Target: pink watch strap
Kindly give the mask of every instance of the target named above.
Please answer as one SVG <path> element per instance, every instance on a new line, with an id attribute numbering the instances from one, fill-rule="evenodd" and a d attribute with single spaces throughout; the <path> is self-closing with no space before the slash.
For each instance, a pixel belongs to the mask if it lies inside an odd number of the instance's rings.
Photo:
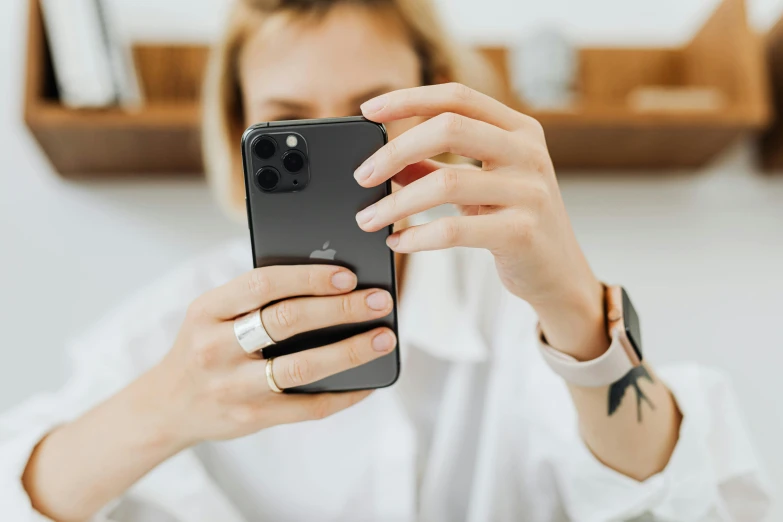
<path id="1" fill-rule="evenodd" d="M 544 359 L 553 371 L 559 375 L 566 381 L 571 384 L 584 387 L 599 387 L 608 386 L 618 381 L 634 368 L 633 364 L 628 355 L 620 337 L 621 333 L 617 330 L 613 331 L 611 344 L 607 351 L 598 358 L 588 361 L 580 361 L 548 345 L 539 326 L 537 332 L 539 349 Z"/>

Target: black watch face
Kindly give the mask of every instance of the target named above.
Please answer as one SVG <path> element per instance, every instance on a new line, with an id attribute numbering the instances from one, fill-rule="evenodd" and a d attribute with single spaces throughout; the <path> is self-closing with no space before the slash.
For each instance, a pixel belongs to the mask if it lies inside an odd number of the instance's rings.
<path id="1" fill-rule="evenodd" d="M 622 290 L 623 312 L 625 327 L 627 336 L 631 343 L 639 359 L 642 360 L 642 350 L 640 324 L 638 316 L 628 295 L 624 288 Z"/>

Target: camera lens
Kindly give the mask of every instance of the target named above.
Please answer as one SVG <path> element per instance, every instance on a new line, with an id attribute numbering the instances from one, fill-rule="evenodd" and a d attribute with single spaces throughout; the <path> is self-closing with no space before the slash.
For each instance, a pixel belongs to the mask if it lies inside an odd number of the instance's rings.
<path id="1" fill-rule="evenodd" d="M 256 176 L 257 182 L 261 189 L 265 191 L 271 191 L 276 188 L 280 180 L 280 175 L 276 170 L 270 167 L 265 167 L 258 172 Z"/>
<path id="2" fill-rule="evenodd" d="M 253 145 L 254 151 L 257 156 L 262 159 L 268 159 L 272 157 L 275 153 L 277 148 L 275 141 L 271 138 L 265 136 L 258 139 Z"/>
<path id="3" fill-rule="evenodd" d="M 300 152 L 296 150 L 292 150 L 285 153 L 282 158 L 283 164 L 284 166 L 289 172 L 294 173 L 299 172 L 304 166 L 305 160 L 304 155 Z"/>

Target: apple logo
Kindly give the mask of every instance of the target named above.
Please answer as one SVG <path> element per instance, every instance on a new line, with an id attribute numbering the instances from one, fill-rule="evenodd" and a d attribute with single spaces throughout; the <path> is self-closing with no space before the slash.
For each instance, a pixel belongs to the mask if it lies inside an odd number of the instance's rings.
<path id="1" fill-rule="evenodd" d="M 310 258 L 315 259 L 334 260 L 336 253 L 336 249 L 329 249 L 330 243 L 328 240 L 323 246 L 323 250 L 316 250 L 310 254 Z"/>

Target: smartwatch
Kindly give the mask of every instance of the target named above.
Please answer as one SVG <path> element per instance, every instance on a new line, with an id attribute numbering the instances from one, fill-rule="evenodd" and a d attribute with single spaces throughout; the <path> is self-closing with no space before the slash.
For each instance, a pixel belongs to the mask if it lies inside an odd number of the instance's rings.
<path id="1" fill-rule="evenodd" d="M 605 314 L 608 338 L 611 342 L 607 351 L 595 359 L 587 361 L 580 361 L 550 346 L 547 342 L 539 325 L 537 337 L 540 351 L 550 368 L 570 384 L 585 387 L 598 387 L 609 386 L 618 381 L 636 367 L 642 364 L 642 354 L 641 335 L 639 318 L 627 293 L 622 286 L 605 286 Z"/>

